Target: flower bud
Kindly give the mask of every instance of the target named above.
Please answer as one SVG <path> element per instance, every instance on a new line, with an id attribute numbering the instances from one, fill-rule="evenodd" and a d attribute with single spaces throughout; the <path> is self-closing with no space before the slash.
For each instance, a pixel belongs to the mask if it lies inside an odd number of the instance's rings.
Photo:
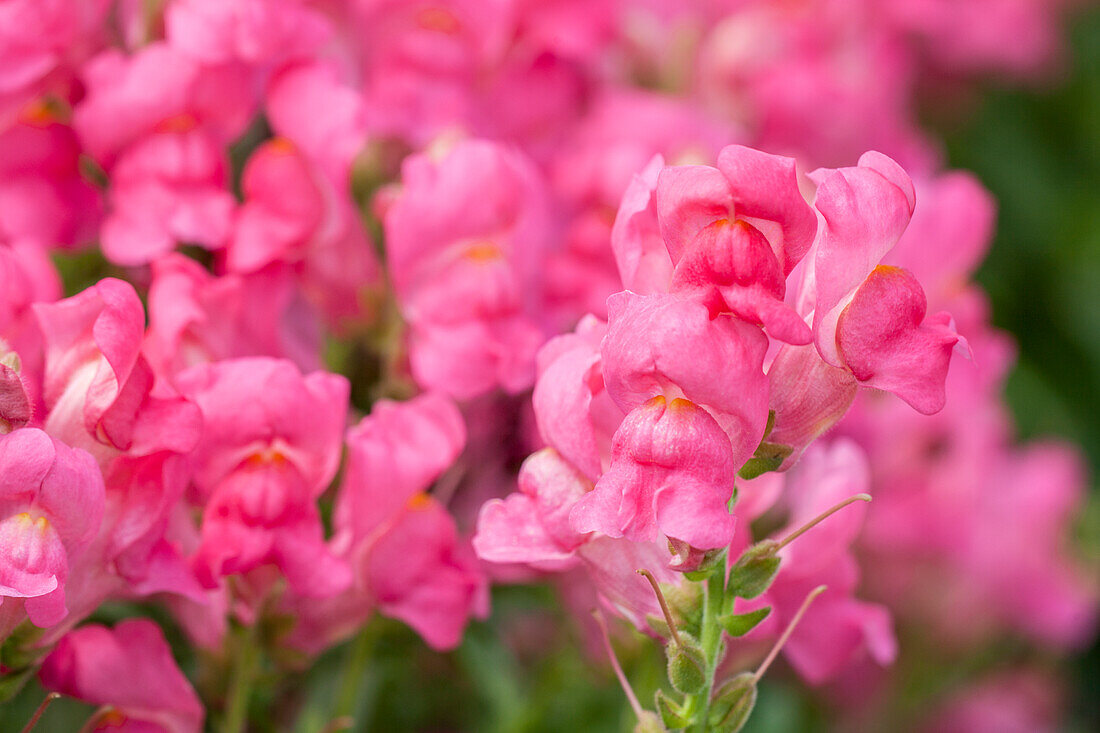
<path id="1" fill-rule="evenodd" d="M 764 540 L 746 549 L 731 569 L 729 584 L 729 598 L 738 597 L 748 599 L 756 598 L 766 591 L 771 584 L 779 568 L 780 560 L 777 554 L 777 543 L 772 540 Z"/>
<path id="2" fill-rule="evenodd" d="M 674 730 L 685 728 L 691 723 L 691 719 L 681 705 L 670 699 L 662 690 L 658 689 L 655 694 L 655 705 L 665 727 L 669 729 Z"/>
<path id="3" fill-rule="evenodd" d="M 668 658 L 667 669 L 669 680 L 675 690 L 684 694 L 693 694 L 702 690 L 706 683 L 706 658 L 698 644 L 686 632 L 680 632 L 675 640 L 671 641 L 666 648 L 666 653 Z"/>
<path id="4" fill-rule="evenodd" d="M 752 672 L 744 672 L 725 682 L 719 689 L 711 706 L 708 730 L 724 733 L 735 733 L 741 730 L 749 718 L 755 705 L 757 695 L 756 678 Z"/>

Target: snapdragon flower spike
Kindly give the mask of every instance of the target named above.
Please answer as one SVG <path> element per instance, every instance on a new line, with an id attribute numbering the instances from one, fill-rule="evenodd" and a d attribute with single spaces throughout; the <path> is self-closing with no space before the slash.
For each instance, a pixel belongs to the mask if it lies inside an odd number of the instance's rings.
<path id="1" fill-rule="evenodd" d="M 193 484 L 204 507 L 201 544 L 192 562 L 201 582 L 212 589 L 221 576 L 248 572 L 267 563 L 277 565 L 295 590 L 307 596 L 330 596 L 344 589 L 350 583 L 350 571 L 326 547 L 316 500 L 335 475 L 339 461 L 349 388 L 345 378 L 319 371 L 303 376 L 291 362 L 255 356 L 196 366 L 178 375 L 177 386 L 202 409 L 205 426 L 202 439 L 189 457 Z"/>
<path id="2" fill-rule="evenodd" d="M 669 401 L 661 394 L 628 413 L 615 436 L 610 469 L 596 483 L 594 490 L 578 500 L 569 514 L 573 529 L 579 532 L 598 531 L 610 537 L 624 537 L 636 542 L 655 542 L 660 535 L 685 542 L 699 549 L 717 548 L 729 543 L 733 536 L 734 520 L 727 507 L 734 485 L 736 469 L 728 438 L 711 415 L 700 406 L 680 397 Z"/>
<path id="3" fill-rule="evenodd" d="M 162 449 L 185 453 L 195 445 L 201 430 L 201 416 L 194 405 L 155 383 L 154 373 L 141 351 L 144 332 L 144 310 L 132 285 L 113 278 L 106 278 L 81 293 L 56 303 L 33 306 L 47 346 L 44 395 L 49 410 L 44 429 L 70 444 L 87 449 L 103 461 L 124 451 L 132 455 L 147 455 Z"/>
<path id="4" fill-rule="evenodd" d="M 23 599 L 23 607 L 32 623 L 42 628 L 59 623 L 67 615 L 65 585 L 71 565 L 99 531 L 104 509 L 104 481 L 95 460 L 86 452 L 70 447 L 36 428 L 24 428 L 0 437 L 0 600 Z"/>
<path id="5" fill-rule="evenodd" d="M 857 167 L 815 172 L 812 177 L 819 183 L 815 205 L 824 220 L 813 261 L 814 313 L 814 341 L 823 359 L 830 365 L 847 369 L 864 385 L 892 391 L 924 415 L 939 411 L 945 403 L 944 383 L 951 355 L 957 346 L 966 352 L 966 343 L 956 332 L 950 314 L 939 313 L 925 319 L 926 298 L 917 280 L 905 270 L 879 264 L 901 237 L 914 211 L 915 195 L 912 180 L 894 160 L 874 151 L 863 154 Z"/>
<path id="6" fill-rule="evenodd" d="M 608 394 L 623 411 L 630 411 L 659 394 L 674 399 L 680 396 L 706 409 L 727 434 L 733 461 L 738 468 L 757 450 L 767 422 L 768 382 L 761 368 L 769 340 L 758 327 L 725 313 L 713 313 L 705 304 L 671 295 L 639 296 L 625 291 L 609 298 L 609 329 L 601 347 L 604 380 Z"/>
<path id="7" fill-rule="evenodd" d="M 199 733 L 203 728 L 204 710 L 190 683 L 178 667 L 160 628 L 149 619 L 129 619 L 110 629 L 100 625 L 88 625 L 71 632 L 61 640 L 45 660 L 39 674 L 44 687 L 99 707 L 88 731 L 124 731 L 128 733 Z"/>

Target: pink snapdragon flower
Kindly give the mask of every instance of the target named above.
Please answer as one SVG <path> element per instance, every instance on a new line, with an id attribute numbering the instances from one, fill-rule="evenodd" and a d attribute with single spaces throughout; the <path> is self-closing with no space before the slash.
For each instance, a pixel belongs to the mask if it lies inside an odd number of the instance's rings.
<path id="1" fill-rule="evenodd" d="M 215 66 L 236 62 L 254 67 L 272 67 L 291 58 L 314 56 L 332 33 L 327 19 L 319 12 L 296 0 L 179 0 L 166 7 L 164 20 L 167 40 L 175 48 L 204 65 Z"/>
<path id="2" fill-rule="evenodd" d="M 290 272 L 276 266 L 247 275 L 229 274 L 219 277 L 212 275 L 194 260 L 178 254 L 170 254 L 153 263 L 148 299 L 150 323 L 145 342 L 145 354 L 158 374 L 173 375 L 195 364 L 243 356 L 271 356 L 291 359 L 304 371 L 319 367 L 319 329 L 315 317 L 298 292 Z"/>
<path id="3" fill-rule="evenodd" d="M 434 649 L 448 649 L 458 645 L 468 618 L 488 615 L 488 585 L 466 541 L 459 536 L 455 522 L 440 503 L 425 492 L 434 480 L 452 464 L 464 446 L 466 435 L 462 417 L 450 399 L 440 393 L 429 393 L 403 403 L 383 401 L 347 435 L 348 454 L 347 469 L 337 497 L 333 549 L 351 565 L 354 579 L 351 588 L 338 596 L 316 603 L 298 604 L 300 623 L 295 637 L 299 645 L 314 651 L 352 633 L 375 611 L 406 622 Z"/>
<path id="4" fill-rule="evenodd" d="M 538 301 L 539 264 L 546 245 L 548 223 L 542 184 L 537 171 L 517 150 L 482 141 L 462 141 L 437 159 L 425 153 L 408 157 L 403 165 L 402 188 L 385 215 L 387 261 L 400 306 L 409 324 L 409 355 L 413 377 L 425 387 L 442 390 L 460 399 L 471 398 L 499 386 L 512 393 L 526 388 L 533 382 L 535 353 L 545 337 L 533 317 Z"/>
<path id="5" fill-rule="evenodd" d="M 914 211 L 915 193 L 911 178 L 892 160 L 874 151 L 863 155 L 857 167 L 815 172 L 814 177 L 819 184 L 815 205 L 824 221 L 814 252 L 811 291 L 803 291 L 801 299 L 812 293 L 813 321 L 815 345 L 826 363 L 849 370 L 862 384 L 893 392 L 920 412 L 930 414 L 942 409 L 945 401 L 943 386 L 952 352 L 967 345 L 956 332 L 951 316 L 944 311 L 925 318 L 927 305 L 924 293 L 913 274 L 900 268 L 879 264 L 901 237 Z"/>
<path id="6" fill-rule="evenodd" d="M 44 395 L 49 410 L 44 429 L 72 445 L 86 448 L 102 462 L 122 452 L 132 455 L 147 455 L 160 450 L 185 451 L 193 447 L 201 429 L 201 417 L 195 407 L 155 380 L 155 375 L 141 351 L 144 332 L 144 314 L 142 305 L 131 284 L 108 277 L 83 292 L 55 303 L 33 306 L 46 343 L 46 361 Z"/>
<path id="7" fill-rule="evenodd" d="M 103 41 L 102 24 L 109 7 L 107 0 L 9 0 L 0 7 L 0 132 L 4 129 L 23 104 L 47 91 L 65 89 L 82 61 Z"/>
<path id="8" fill-rule="evenodd" d="M 112 171 L 108 214 L 101 231 L 101 245 L 105 256 L 113 262 L 123 265 L 143 264 L 172 251 L 178 243 L 198 244 L 210 249 L 219 249 L 225 245 L 230 229 L 235 203 L 228 189 L 228 165 L 224 154 L 205 132 L 194 128 L 194 122 L 186 119 L 172 124 L 174 129 L 151 135 L 136 143 L 119 157 Z"/>
<path id="9" fill-rule="evenodd" d="M 538 377 L 532 397 L 535 418 L 541 438 L 594 482 L 610 464 L 612 437 L 626 414 L 612 399 L 606 390 L 602 371 L 603 359 L 600 348 L 607 331 L 607 324 L 591 316 L 585 316 L 577 326 L 574 333 L 557 336 L 541 348 L 538 355 Z"/>
<path id="10" fill-rule="evenodd" d="M 343 377 L 318 371 L 304 377 L 292 363 L 254 356 L 195 366 L 177 375 L 177 385 L 202 410 L 205 426 L 202 439 L 189 457 L 195 497 L 203 507 L 202 539 L 193 561 L 198 578 L 208 587 L 215 587 L 220 576 L 245 573 L 266 564 L 277 565 L 293 588 L 307 596 L 331 596 L 346 587 L 350 579 L 346 565 L 332 556 L 325 546 L 317 500 L 336 474 L 340 456 L 340 439 L 346 415 L 349 385 Z"/>
<path id="11" fill-rule="evenodd" d="M 672 557 L 665 542 L 635 542 L 628 539 L 608 537 L 574 528 L 571 518 L 572 509 L 593 490 L 593 483 L 551 448 L 531 454 L 521 467 L 517 491 L 503 499 L 492 499 L 484 504 L 479 513 L 474 548 L 481 559 L 492 563 L 524 563 L 536 569 L 557 572 L 577 568 L 603 606 L 610 612 L 627 619 L 639 629 L 649 628 L 648 616 L 659 616 L 660 609 L 650 586 L 636 571 L 640 568 L 649 569 L 661 583 L 674 584 L 682 583 L 682 576 L 671 569 Z"/>
<path id="12" fill-rule="evenodd" d="M 671 399 L 683 398 L 705 408 L 728 436 L 735 470 L 755 452 L 767 423 L 768 383 L 761 368 L 769 340 L 758 327 L 724 313 L 715 314 L 703 303 L 667 295 L 639 296 L 625 291 L 609 299 L 610 318 L 607 335 L 602 343 L 603 377 L 609 397 L 626 413 L 659 394 Z"/>
<path id="13" fill-rule="evenodd" d="M 91 542 L 99 528 L 104 508 L 104 481 L 93 458 L 86 452 L 73 448 L 35 428 L 24 428 L 0 437 L 0 601 L 4 601 L 0 611 L 0 635 L 6 636 L 18 620 L 20 605 L 35 626 L 46 627 L 59 623 L 67 615 L 66 586 L 70 568 L 76 557 Z"/>
<path id="14" fill-rule="evenodd" d="M 84 626 L 64 637 L 45 660 L 39 674 L 44 687 L 99 707 L 87 731 L 118 731 L 122 733 L 199 733 L 203 728 L 204 710 L 190 683 L 180 670 L 159 627 L 148 619 L 130 619 L 120 623 L 112 629 L 99 625 Z"/>
<path id="15" fill-rule="evenodd" d="M 636 542 L 655 541 L 662 535 L 700 549 L 710 549 L 725 546 L 733 539 L 734 519 L 728 509 L 737 469 L 726 433 L 707 411 L 693 402 L 680 398 L 669 401 L 661 394 L 629 412 L 615 435 L 610 469 L 601 476 L 594 489 L 579 500 L 570 512 L 570 524 L 578 532 L 598 531 L 610 537 L 625 537 Z"/>

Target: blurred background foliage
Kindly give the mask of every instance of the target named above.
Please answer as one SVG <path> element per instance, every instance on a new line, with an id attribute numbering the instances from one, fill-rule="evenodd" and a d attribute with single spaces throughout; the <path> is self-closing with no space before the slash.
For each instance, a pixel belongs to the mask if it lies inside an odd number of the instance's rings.
<path id="1" fill-rule="evenodd" d="M 932 114 L 928 125 L 945 141 L 948 166 L 973 171 L 1000 201 L 996 242 L 977 277 L 992 299 L 995 324 L 1016 336 L 1020 359 L 1008 382 L 1007 397 L 1023 438 L 1058 436 L 1082 445 L 1092 469 L 1093 500 L 1079 527 L 1086 553 L 1100 557 L 1100 503 L 1096 478 L 1100 473 L 1100 6 L 1079 14 L 1067 27 L 1072 49 L 1056 78 L 1038 81 L 1031 88 L 1003 87 L 994 81 L 952 115 Z M 354 731 L 468 730 L 495 733 L 536 733 L 566 730 L 629 731 L 635 723 L 622 693 L 607 667 L 589 656 L 581 630 L 565 616 L 551 588 L 502 587 L 495 590 L 493 619 L 472 626 L 461 649 L 443 656 L 426 650 L 413 633 L 396 623 L 376 618 L 359 639 L 327 653 L 310 671 L 294 678 L 289 689 L 275 690 L 254 700 L 252 713 L 260 728 L 315 733 L 331 728 L 333 710 L 355 717 Z M 826 729 L 821 711 L 781 674 L 772 674 L 762 686 L 759 704 L 747 730 L 761 733 Z M 1100 731 L 1100 643 L 1077 658 L 1069 731 Z M 639 637 L 616 640 L 628 675 L 645 705 L 664 676 L 661 649 Z M 46 713 L 37 730 L 47 733 L 79 730 L 91 708 L 63 698 Z M 33 683 L 11 704 L 0 708 L 0 730 L 19 730 L 43 697 L 42 689 Z M 94 281 L 105 273 L 78 259 L 60 263 L 70 279 L 78 273 Z M 177 632 L 174 647 L 185 671 L 194 666 L 193 652 Z M 105 609 L 94 620 L 111 622 L 115 614 L 135 615 L 131 608 Z"/>

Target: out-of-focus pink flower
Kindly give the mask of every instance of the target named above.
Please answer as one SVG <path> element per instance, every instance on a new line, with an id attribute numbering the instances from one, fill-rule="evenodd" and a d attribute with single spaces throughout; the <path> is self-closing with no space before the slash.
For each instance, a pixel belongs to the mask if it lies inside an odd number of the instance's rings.
<path id="1" fill-rule="evenodd" d="M 1063 729 L 1059 711 L 1062 705 L 1063 693 L 1048 674 L 1024 669 L 995 674 L 978 682 L 953 691 L 946 704 L 932 714 L 920 730 L 924 733 L 1033 733 Z"/>
<path id="2" fill-rule="evenodd" d="M 227 187 L 227 158 L 205 132 L 192 128 L 192 121 L 182 121 L 180 129 L 153 134 L 136 143 L 120 155 L 112 171 L 109 198 L 110 210 L 101 230 L 101 245 L 105 256 L 113 262 L 124 265 L 144 264 L 172 251 L 179 243 L 197 244 L 209 249 L 219 249 L 225 245 L 230 231 L 235 202 Z"/>
<path id="3" fill-rule="evenodd" d="M 534 356 L 545 337 L 533 317 L 538 301 L 539 264 L 545 248 L 548 226 L 541 182 L 535 168 L 515 150 L 483 141 L 463 141 L 437 160 L 426 154 L 410 156 L 403 165 L 402 190 L 385 215 L 387 260 L 400 304 L 410 327 L 409 345 L 412 374 L 424 387 L 439 389 L 461 399 L 474 397 L 498 386 L 513 393 L 530 386 L 534 377 Z"/>
<path id="4" fill-rule="evenodd" d="M 923 290 L 912 274 L 899 268 L 879 264 L 901 237 L 913 213 L 915 195 L 912 181 L 896 162 L 879 153 L 870 152 L 861 157 L 857 167 L 814 173 L 819 185 L 815 205 L 825 221 L 814 254 L 812 281 L 815 343 L 823 359 L 831 365 L 848 369 L 861 383 L 895 393 L 919 411 L 928 415 L 942 409 L 945 401 L 943 386 L 952 351 L 965 347 L 948 313 L 937 313 L 925 319 L 926 301 Z"/>
<path id="5" fill-rule="evenodd" d="M 1060 17 L 1073 0 L 980 0 L 959 4 L 944 0 L 890 0 L 882 4 L 891 24 L 896 25 L 900 31 L 919 37 L 922 53 L 927 55 L 939 71 L 955 75 L 979 72 L 1004 72 L 1027 75 L 1040 71 L 1057 56 Z"/>
<path id="6" fill-rule="evenodd" d="M 768 382 L 761 368 L 769 340 L 758 327 L 724 313 L 713 316 L 705 304 L 668 295 L 639 296 L 625 291 L 609 299 L 610 320 L 607 335 L 602 345 L 603 377 L 608 394 L 625 413 L 660 394 L 672 399 L 682 397 L 707 410 L 728 435 L 736 470 L 756 451 L 767 421 Z"/>
<path id="7" fill-rule="evenodd" d="M 161 630 L 154 622 L 146 619 L 132 619 L 121 622 L 112 629 L 98 625 L 85 626 L 66 635 L 45 660 L 39 675 L 44 687 L 101 707 L 92 720 L 92 731 L 120 731 L 126 733 L 199 733 L 203 727 L 204 709 L 188 680 L 178 668 Z"/>
<path id="8" fill-rule="evenodd" d="M 347 566 L 327 550 L 316 500 L 332 480 L 338 467 L 349 387 L 344 377 L 316 371 L 304 377 L 292 363 L 269 358 L 256 357 L 234 359 L 193 367 L 177 376 L 178 387 L 201 408 L 205 425 L 202 439 L 189 458 L 196 497 L 204 506 L 202 540 L 193 563 L 203 584 L 213 587 L 221 576 L 246 572 L 267 564 L 276 564 L 295 590 L 307 596 L 328 596 L 346 588 L 350 579 Z"/>
<path id="9" fill-rule="evenodd" d="M 443 649 L 457 646 L 469 616 L 484 617 L 488 611 L 487 583 L 467 542 L 458 536 L 454 520 L 436 500 L 422 492 L 455 460 L 466 439 L 462 417 L 448 397 L 431 392 L 404 403 L 382 402 L 348 434 L 348 465 L 337 499 L 333 548 L 352 565 L 354 581 L 348 592 L 314 604 L 299 604 L 301 619 L 296 636 L 299 644 L 313 651 L 352 632 L 375 610 L 408 623 L 432 648 Z"/>
<path id="10" fill-rule="evenodd" d="M 154 373 L 141 351 L 144 328 L 144 310 L 131 284 L 108 277 L 79 294 L 56 303 L 35 305 L 34 309 L 46 344 L 45 400 L 49 409 L 44 429 L 72 445 L 86 448 L 102 462 L 120 451 L 142 456 L 161 450 L 186 451 L 193 447 L 201 430 L 201 417 L 193 405 L 154 382 Z"/>
<path id="11" fill-rule="evenodd" d="M 0 339 L 5 342 L 4 352 L 13 351 L 19 355 L 22 373 L 26 379 L 26 385 L 34 390 L 32 397 L 39 397 L 42 366 L 42 336 L 35 322 L 32 305 L 37 302 L 52 302 L 61 296 L 61 283 L 56 270 L 49 258 L 45 247 L 34 241 L 23 239 L 9 240 L 0 232 L 0 279 L 5 285 L 0 291 Z"/>
<path id="12" fill-rule="evenodd" d="M 102 39 L 102 22 L 110 4 L 105 0 L 9 0 L 0 7 L 0 131 L 4 128 L 25 102 L 54 87 L 64 88 L 80 64 Z"/>
<path id="13" fill-rule="evenodd" d="M 350 11 L 350 22 L 355 29 L 365 96 L 372 111 L 372 133 L 406 139 L 416 146 L 425 144 L 444 130 L 469 127 L 476 113 L 478 79 L 497 65 L 514 31 L 514 16 L 510 0 L 370 0 L 356 4 Z"/>
<path id="14" fill-rule="evenodd" d="M 734 462 L 728 437 L 708 411 L 685 399 L 668 400 L 661 394 L 629 412 L 615 435 L 610 469 L 596 482 L 595 489 L 576 502 L 570 514 L 571 527 L 580 532 L 598 531 L 610 537 L 624 537 L 637 542 L 656 541 L 660 535 L 685 542 L 693 548 L 710 549 L 728 545 L 733 535 L 734 519 L 727 509 L 738 467 Z"/>
<path id="15" fill-rule="evenodd" d="M 243 130 L 251 116 L 255 95 L 249 88 L 249 79 L 243 69 L 231 66 L 203 67 L 165 42 L 153 42 L 128 58 L 117 50 L 106 50 L 89 61 L 83 69 L 87 95 L 74 109 L 73 124 L 84 147 L 90 155 L 109 170 L 117 156 L 132 144 L 153 133 L 197 126 L 210 135 L 215 145 L 226 145 Z"/>
<path id="16" fill-rule="evenodd" d="M 294 57 L 306 57 L 316 53 L 332 32 L 325 17 L 315 10 L 296 0 L 180 0 L 167 7 L 164 20 L 167 39 L 172 46 L 203 64 L 213 66 L 235 62 L 240 62 L 254 67 L 271 66 Z"/>
<path id="17" fill-rule="evenodd" d="M 292 65 L 277 74 L 268 86 L 264 102 L 265 110 L 273 130 L 278 135 L 294 142 L 312 162 L 319 166 L 342 191 L 346 185 L 351 162 L 367 141 L 367 111 L 363 98 L 353 86 L 344 80 L 335 66 L 313 60 Z M 325 114 L 317 114 L 318 109 L 323 109 Z"/>
<path id="18" fill-rule="evenodd" d="M 313 315 L 296 290 L 291 274 L 282 268 L 268 268 L 249 275 L 228 274 L 220 277 L 213 276 L 195 261 L 182 255 L 170 254 L 152 264 L 153 279 L 149 289 L 149 327 L 145 343 L 145 353 L 157 374 L 172 375 L 195 364 L 243 356 L 268 356 L 288 358 L 306 371 L 318 368 L 319 330 Z"/>
<path id="19" fill-rule="evenodd" d="M 74 557 L 91 542 L 99 528 L 104 508 L 103 479 L 94 459 L 84 451 L 72 448 L 36 428 L 24 428 L 0 437 L 0 597 L 11 603 L 23 598 L 23 607 L 32 623 L 42 628 L 59 623 L 68 613 L 66 605 L 66 582 Z"/>
<path id="20" fill-rule="evenodd" d="M 81 176 L 79 160 L 81 149 L 74 130 L 67 124 L 70 111 L 63 101 L 52 98 L 39 98 L 25 105 L 20 111 L 17 123 L 5 130 L 0 129 L 0 239 L 29 240 L 48 247 L 77 245 L 94 239 L 101 211 L 100 192 Z"/>

